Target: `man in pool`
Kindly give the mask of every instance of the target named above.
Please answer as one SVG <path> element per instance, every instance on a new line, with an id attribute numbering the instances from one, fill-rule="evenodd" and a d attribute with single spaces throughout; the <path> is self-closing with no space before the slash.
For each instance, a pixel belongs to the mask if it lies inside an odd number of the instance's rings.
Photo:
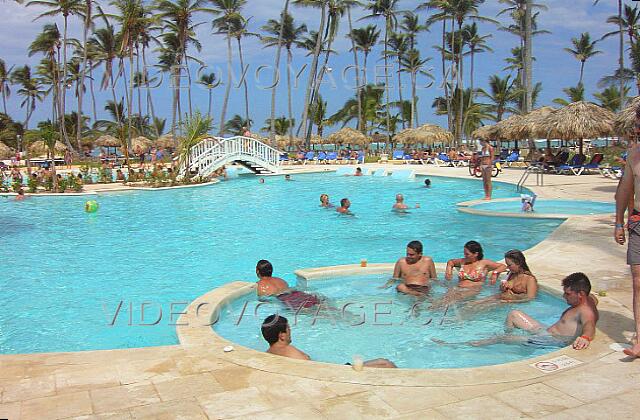
<path id="1" fill-rule="evenodd" d="M 392 206 L 392 210 L 398 212 L 407 212 L 405 211 L 409 209 L 408 205 L 404 203 L 404 198 L 402 194 L 397 194 L 396 197 L 396 203 Z M 415 208 L 420 208 L 419 204 L 416 204 Z"/>
<path id="2" fill-rule="evenodd" d="M 301 291 L 290 289 L 286 281 L 281 278 L 273 277 L 273 266 L 268 260 L 261 260 L 257 262 L 256 271 L 258 277 L 257 288 L 257 294 L 259 297 L 274 296 L 287 307 L 296 311 L 305 308 L 309 308 L 317 305 L 322 302 L 317 296 Z"/>
<path id="3" fill-rule="evenodd" d="M 340 207 L 337 208 L 336 211 L 341 214 L 349 215 L 353 215 L 353 214 L 349 209 L 351 204 L 348 198 L 342 198 L 340 202 Z"/>
<path id="4" fill-rule="evenodd" d="M 362 169 L 359 167 L 357 167 L 355 172 L 354 176 L 363 176 Z"/>
<path id="5" fill-rule="evenodd" d="M 430 257 L 422 255 L 423 249 L 423 244 L 419 241 L 412 241 L 407 244 L 406 253 L 406 257 L 400 258 L 396 263 L 394 269 L 393 276 L 385 285 L 387 288 L 397 280 L 403 280 L 396 288 L 397 292 L 415 296 L 425 296 L 430 290 L 429 280 L 437 278 L 437 275 L 434 262 Z"/>
<path id="6" fill-rule="evenodd" d="M 263 322 L 261 327 L 261 331 L 264 338 L 269 344 L 268 353 L 280 356 L 303 360 L 311 360 L 310 356 L 298 349 L 292 345 L 291 329 L 286 318 L 276 314 L 267 317 Z M 397 366 L 392 362 L 386 359 L 376 359 L 363 362 L 363 366 L 367 367 L 382 368 L 396 368 Z"/>
<path id="7" fill-rule="evenodd" d="M 561 281 L 564 291 L 563 297 L 570 306 L 563 312 L 558 321 L 548 328 L 522 311 L 514 310 L 509 313 L 506 320 L 506 330 L 519 329 L 534 333 L 530 336 L 510 335 L 500 336 L 485 340 L 470 342 L 469 344 L 477 346 L 501 343 L 510 344 L 526 344 L 543 347 L 552 346 L 563 347 L 571 343 L 573 348 L 577 350 L 587 349 L 595 336 L 595 329 L 599 316 L 597 308 L 597 300 L 594 295 L 590 295 L 591 285 L 587 276 L 583 273 L 572 273 Z"/>

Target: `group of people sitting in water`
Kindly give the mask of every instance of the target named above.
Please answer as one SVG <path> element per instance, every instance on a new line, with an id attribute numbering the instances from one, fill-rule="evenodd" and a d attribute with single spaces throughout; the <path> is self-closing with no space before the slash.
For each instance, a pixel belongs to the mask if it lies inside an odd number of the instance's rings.
<path id="1" fill-rule="evenodd" d="M 451 259 L 447 262 L 444 277 L 447 282 L 457 277 L 457 283 L 441 297 L 432 296 L 432 283 L 438 281 L 436 267 L 432 258 L 424 255 L 422 243 L 418 241 L 410 241 L 406 249 L 406 256 L 396 262 L 392 278 L 380 287 L 387 288 L 398 282 L 396 289 L 398 293 L 416 297 L 420 301 L 430 305 L 429 309 L 438 310 L 456 304 L 462 314 L 477 313 L 505 303 L 527 302 L 537 299 L 538 283 L 528 266 L 524 254 L 518 250 L 511 250 L 505 253 L 505 263 L 496 262 L 484 257 L 482 246 L 477 241 L 469 241 L 464 246 L 463 257 Z M 486 339 L 459 343 L 448 343 L 434 339 L 437 343 L 447 345 L 469 345 L 478 346 L 496 344 L 522 344 L 544 347 L 562 347 L 570 345 L 578 351 L 587 348 L 595 336 L 597 323 L 599 316 L 597 308 L 598 300 L 591 292 L 591 283 L 584 273 L 574 273 L 562 279 L 563 297 L 569 306 L 554 324 L 547 327 L 521 310 L 510 310 L 505 322 L 506 334 Z M 287 308 L 295 312 L 321 304 L 322 300 L 315 295 L 291 288 L 283 279 L 273 276 L 273 267 L 268 261 L 262 260 L 257 263 L 256 272 L 258 277 L 257 290 L 258 297 L 273 296 Z M 262 333 L 270 346 L 268 352 L 283 356 L 308 360 L 309 356 L 291 345 L 291 331 L 286 319 L 280 315 L 271 315 L 262 323 Z M 481 291 L 486 281 L 493 286 L 504 272 L 507 276 L 500 282 L 499 293 L 480 299 L 474 299 Z M 372 367 L 396 367 L 388 359 L 376 359 L 363 364 Z M 523 330 L 529 334 L 512 334 L 515 329 Z"/>

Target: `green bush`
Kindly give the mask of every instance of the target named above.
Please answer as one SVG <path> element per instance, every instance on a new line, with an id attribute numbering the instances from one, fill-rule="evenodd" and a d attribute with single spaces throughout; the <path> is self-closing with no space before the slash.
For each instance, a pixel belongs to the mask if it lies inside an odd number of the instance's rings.
<path id="1" fill-rule="evenodd" d="M 21 180 L 14 180 L 12 183 L 12 188 L 15 193 L 16 193 L 22 188 L 22 184 Z"/>
<path id="2" fill-rule="evenodd" d="M 83 188 L 82 185 L 77 177 L 72 174 L 70 174 L 66 181 L 67 187 L 67 189 L 71 190 L 75 192 L 81 192 Z"/>
<path id="3" fill-rule="evenodd" d="M 67 181 L 65 178 L 62 178 L 58 179 L 58 192 L 63 193 L 67 191 L 68 185 Z"/>
<path id="4" fill-rule="evenodd" d="M 38 182 L 36 178 L 30 176 L 27 183 L 28 191 L 29 193 L 33 193 L 32 194 L 37 192 Z"/>

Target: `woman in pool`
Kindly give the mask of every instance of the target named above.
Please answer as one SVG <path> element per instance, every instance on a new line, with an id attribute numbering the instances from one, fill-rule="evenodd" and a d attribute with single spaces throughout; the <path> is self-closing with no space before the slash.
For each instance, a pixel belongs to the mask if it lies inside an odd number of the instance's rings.
<path id="1" fill-rule="evenodd" d="M 440 302 L 436 302 L 431 306 L 434 308 L 445 306 L 458 300 L 467 298 L 475 295 L 479 293 L 490 271 L 489 282 L 494 285 L 500 272 L 505 272 L 508 266 L 484 258 L 482 246 L 477 241 L 469 241 L 464 246 L 464 258 L 451 259 L 447 262 L 445 274 L 445 279 L 450 281 L 453 277 L 453 268 L 459 268 L 457 287 L 450 289 Z"/>
<path id="2" fill-rule="evenodd" d="M 321 194 L 320 197 L 320 206 L 326 208 L 330 208 L 335 207 L 334 205 L 329 202 L 329 196 L 326 194 Z"/>

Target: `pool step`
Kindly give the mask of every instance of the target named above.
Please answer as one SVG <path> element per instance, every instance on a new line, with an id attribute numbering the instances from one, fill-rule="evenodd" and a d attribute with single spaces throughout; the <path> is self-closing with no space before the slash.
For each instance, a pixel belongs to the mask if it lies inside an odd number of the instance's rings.
<path id="1" fill-rule="evenodd" d="M 270 174 L 274 173 L 274 172 L 264 167 L 253 162 L 239 160 L 239 161 L 236 162 L 240 164 L 244 167 L 257 174 Z"/>

